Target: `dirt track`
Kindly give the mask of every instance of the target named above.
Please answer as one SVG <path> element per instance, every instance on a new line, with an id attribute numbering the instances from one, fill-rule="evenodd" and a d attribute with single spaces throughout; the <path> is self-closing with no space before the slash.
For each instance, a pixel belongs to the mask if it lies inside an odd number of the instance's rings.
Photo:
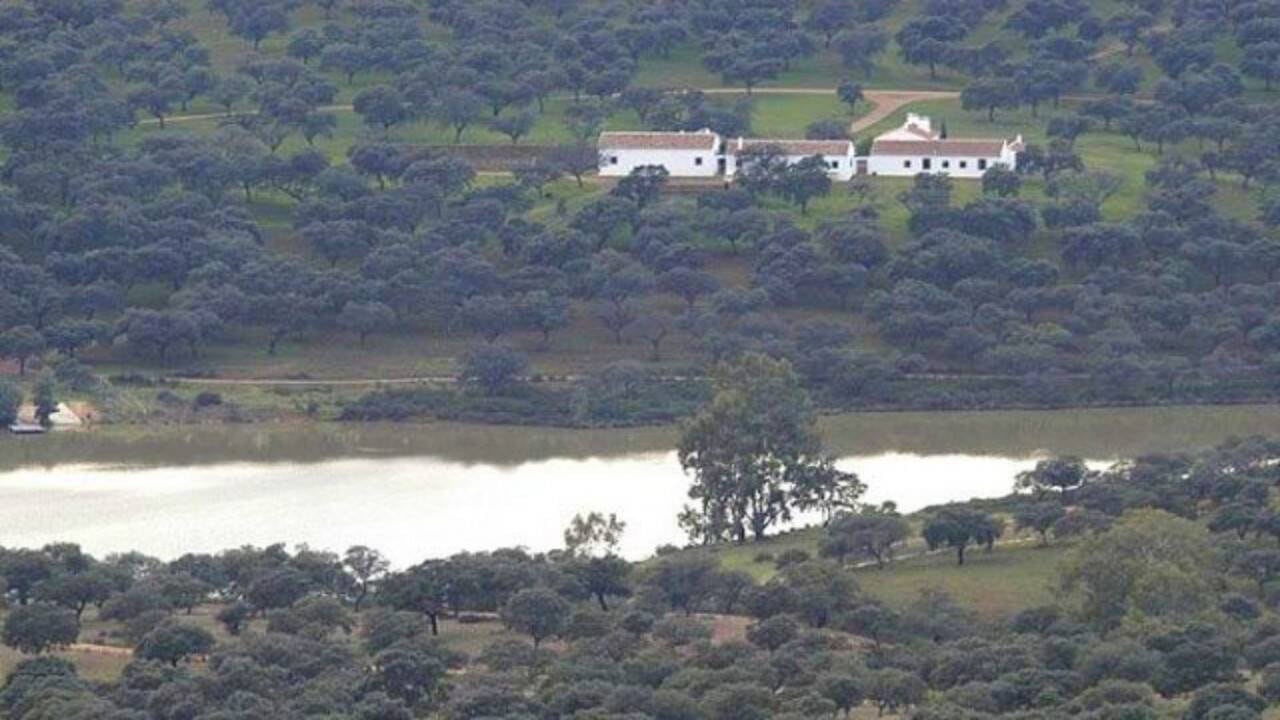
<path id="1" fill-rule="evenodd" d="M 863 130 L 888 117 L 905 105 L 919 101 L 955 98 L 959 96 L 959 92 L 918 90 L 866 90 L 866 100 L 873 105 L 871 112 L 853 122 L 852 131 L 857 132 Z M 758 95 L 832 95 L 836 92 L 834 88 L 789 87 L 785 88 L 760 88 L 753 92 Z M 223 113 L 202 113 L 198 114 L 177 115 L 165 118 L 165 124 L 224 119 L 230 117 Z M 745 94 L 742 88 L 704 88 L 700 92 L 717 95 L 734 95 Z M 352 105 L 329 105 L 319 109 L 330 112 L 353 112 Z M 161 124 L 158 119 L 149 118 L 138 121 L 139 125 L 149 126 Z M 254 114 L 253 111 L 233 113 L 233 115 Z"/>
<path id="2" fill-rule="evenodd" d="M 869 90 L 864 93 L 867 100 L 873 104 L 872 110 L 852 123 L 851 132 L 855 134 L 871 127 L 892 115 L 906 105 L 921 101 L 953 99 L 959 97 L 959 93 L 952 91 L 898 91 L 894 90 L 886 91 Z"/>

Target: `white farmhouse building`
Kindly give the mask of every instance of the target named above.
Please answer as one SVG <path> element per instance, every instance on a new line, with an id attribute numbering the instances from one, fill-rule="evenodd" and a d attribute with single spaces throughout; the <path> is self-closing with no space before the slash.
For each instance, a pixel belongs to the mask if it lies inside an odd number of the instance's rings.
<path id="1" fill-rule="evenodd" d="M 1016 170 L 1018 152 L 1024 148 L 1021 136 L 1011 139 L 966 139 L 944 138 L 934 130 L 928 117 L 909 113 L 904 126 L 874 138 L 869 156 L 857 157 L 854 142 L 847 140 L 754 139 L 748 138 L 724 139 L 712 130 L 692 132 L 651 132 L 629 131 L 601 133 L 598 143 L 600 175 L 604 177 L 625 177 L 638 167 L 663 166 L 672 178 L 732 178 L 739 169 L 740 158 L 744 153 L 768 146 L 778 147 L 787 162 L 794 163 L 813 156 L 822 157 L 833 180 L 848 181 L 856 175 L 913 176 L 923 173 L 943 173 L 959 178 L 980 178 L 991 166 L 1000 165 Z"/>
<path id="2" fill-rule="evenodd" d="M 639 166 L 664 166 L 671 177 L 684 178 L 714 177 L 722 173 L 720 149 L 721 137 L 708 129 L 697 132 L 603 132 L 597 144 L 600 157 L 600 175 L 607 177 L 625 177 Z"/>
<path id="3" fill-rule="evenodd" d="M 879 136 L 873 142 L 866 168 L 868 174 L 891 176 L 914 176 L 921 173 L 938 173 L 960 178 L 979 178 L 993 165 L 1002 165 L 1010 169 L 1016 169 L 1018 152 L 1024 147 L 1021 135 L 1012 140 L 943 138 L 932 127 L 930 118 L 910 113 L 902 127 Z"/>
<path id="4" fill-rule="evenodd" d="M 739 164 L 739 156 L 744 153 L 771 146 L 778 148 L 786 161 L 793 164 L 810 157 L 821 155 L 833 180 L 848 181 L 853 177 L 856 168 L 855 147 L 850 140 L 796 140 L 774 139 L 739 139 L 724 142 L 724 154 L 726 159 L 725 172 L 726 176 L 731 177 L 736 174 Z"/>

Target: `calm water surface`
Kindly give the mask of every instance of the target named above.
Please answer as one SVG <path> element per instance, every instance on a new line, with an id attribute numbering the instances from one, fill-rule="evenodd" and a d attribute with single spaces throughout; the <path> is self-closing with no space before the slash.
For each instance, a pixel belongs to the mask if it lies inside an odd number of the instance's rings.
<path id="1" fill-rule="evenodd" d="M 56 540 L 77 541 L 96 554 L 135 549 L 167 559 L 186 551 L 214 551 L 237 545 L 286 541 L 339 551 L 357 542 L 380 548 L 399 565 L 461 550 L 520 545 L 543 550 L 559 545 L 561 529 L 577 511 L 615 512 L 628 523 L 623 549 L 630 557 L 644 557 L 658 545 L 683 539 L 675 521 L 688 485 L 675 458 L 673 429 L 598 431 L 434 425 L 322 425 L 318 426 L 244 426 L 150 430 L 110 428 L 36 438 L 0 437 L 0 546 L 33 546 Z M 828 447 L 869 484 L 868 501 L 895 500 L 906 511 L 941 502 L 1007 494 L 1016 473 L 1048 454 L 1075 454 L 1100 464 L 1141 453 L 1195 450 L 1235 435 L 1280 434 L 1280 406 L 936 414 L 914 413 L 840 415 L 822 420 Z"/>

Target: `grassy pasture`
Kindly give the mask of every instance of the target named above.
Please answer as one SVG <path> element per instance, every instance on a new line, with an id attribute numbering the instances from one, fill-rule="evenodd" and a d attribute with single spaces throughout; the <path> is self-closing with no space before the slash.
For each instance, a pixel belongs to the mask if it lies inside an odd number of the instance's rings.
<path id="1" fill-rule="evenodd" d="M 896 608 L 910 604 L 926 589 L 942 590 L 953 596 L 959 604 L 987 620 L 1004 618 L 1026 608 L 1051 602 L 1057 567 L 1070 546 L 1058 544 L 1042 547 L 1025 537 L 1013 537 L 987 553 L 975 548 L 966 553 L 966 565 L 957 567 L 954 552 L 926 553 L 917 529 L 898 554 L 900 558 L 885 568 L 859 567 L 853 571 L 861 591 Z M 816 558 L 822 530 L 811 528 L 777 535 L 761 542 L 738 545 L 723 545 L 687 552 L 712 555 L 724 569 L 744 571 L 759 581 L 766 581 L 777 572 L 772 559 L 790 550 L 803 550 Z"/>

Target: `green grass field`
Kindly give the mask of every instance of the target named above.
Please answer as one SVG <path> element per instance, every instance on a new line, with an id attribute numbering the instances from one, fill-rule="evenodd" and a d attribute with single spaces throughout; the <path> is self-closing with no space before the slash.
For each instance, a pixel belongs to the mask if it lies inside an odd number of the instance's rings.
<path id="1" fill-rule="evenodd" d="M 52 653 L 56 656 L 63 658 L 73 663 L 81 677 L 94 682 L 109 682 L 117 680 L 131 658 L 126 657 L 78 652 L 64 651 Z M 7 677 L 17 663 L 29 656 L 7 647 L 0 646 L 0 676 Z"/>
<path id="2" fill-rule="evenodd" d="M 898 553 L 899 559 L 883 569 L 872 567 L 857 567 L 854 572 L 861 591 L 894 607 L 902 607 L 912 602 L 925 590 L 941 590 L 953 596 L 959 604 L 988 620 L 1005 618 L 1023 609 L 1049 603 L 1053 600 L 1053 586 L 1058 566 L 1069 546 L 1057 543 L 1043 548 L 1026 536 L 1010 536 L 990 553 L 975 548 L 966 553 L 966 565 L 957 566 L 954 552 L 927 553 L 916 531 Z M 744 571 L 760 582 L 766 581 L 777 572 L 773 559 L 789 550 L 801 550 L 815 557 L 822 532 L 817 528 L 778 534 L 761 542 L 700 548 L 686 552 L 712 556 L 726 570 Z"/>
<path id="3" fill-rule="evenodd" d="M 966 554 L 966 565 L 956 566 L 954 554 L 948 552 L 902 560 L 883 570 L 861 569 L 855 574 L 863 591 L 895 607 L 910 603 L 925 589 L 938 589 L 952 595 L 960 605 L 989 620 L 1008 617 L 1020 610 L 1053 602 L 1053 586 L 1058 564 L 1067 550 L 1065 546 L 1039 547 L 1031 543 L 997 545 L 990 554 L 975 549 Z"/>

